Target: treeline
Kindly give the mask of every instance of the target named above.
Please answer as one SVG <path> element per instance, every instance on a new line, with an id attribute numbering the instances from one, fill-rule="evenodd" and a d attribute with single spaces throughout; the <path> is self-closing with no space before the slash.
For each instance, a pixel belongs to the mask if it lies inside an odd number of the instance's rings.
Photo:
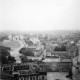
<path id="1" fill-rule="evenodd" d="M 56 46 L 54 50 L 55 51 L 66 51 L 66 46 L 62 45 L 63 46 Z"/>
<path id="2" fill-rule="evenodd" d="M 0 34 L 0 41 L 8 40 L 9 39 L 8 36 L 9 35 L 3 34 L 4 35 Z"/>
<path id="3" fill-rule="evenodd" d="M 10 48 L 8 47 L 0 46 L 0 62 L 1 64 L 5 64 L 14 63 L 15 62 L 15 58 L 11 56 L 9 50 L 10 52 Z"/>
<path id="4" fill-rule="evenodd" d="M 15 63 L 16 62 L 15 58 L 10 55 L 10 50 L 12 50 L 8 47 L 0 46 L 0 63 L 3 64 Z M 19 51 L 20 54 L 22 54 L 22 56 L 20 56 L 21 62 L 25 62 L 30 61 L 32 60 L 28 60 L 27 57 L 28 56 L 34 56 L 34 52 L 32 50 L 25 48 L 21 48 Z"/>

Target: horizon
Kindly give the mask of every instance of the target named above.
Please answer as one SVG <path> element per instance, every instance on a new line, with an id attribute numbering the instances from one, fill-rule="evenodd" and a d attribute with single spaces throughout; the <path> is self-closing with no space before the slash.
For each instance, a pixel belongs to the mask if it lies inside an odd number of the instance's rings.
<path id="1" fill-rule="evenodd" d="M 34 34 L 32 35 L 37 34 L 35 35 L 42 34 L 46 34 L 44 35 L 48 34 L 51 35 L 49 34 L 53 35 L 51 34 L 55 35 L 59 34 L 57 35 L 61 34 L 59 35 L 64 34 L 64 35 L 67 34 L 80 33 L 80 30 L 49 30 L 47 31 L 0 31 L 1 34 L 4 34 L 2 33 L 7 34 Z"/>

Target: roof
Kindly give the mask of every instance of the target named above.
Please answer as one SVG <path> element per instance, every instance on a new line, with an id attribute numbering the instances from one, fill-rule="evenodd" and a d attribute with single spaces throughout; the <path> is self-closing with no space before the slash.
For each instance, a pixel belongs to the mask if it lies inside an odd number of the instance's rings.
<path id="1" fill-rule="evenodd" d="M 51 52 L 52 55 L 64 56 L 68 57 L 69 56 L 70 56 L 69 52 L 65 51 L 54 51 L 56 52 Z"/>
<path id="2" fill-rule="evenodd" d="M 54 54 L 68 54 L 68 52 L 66 51 L 55 51 L 50 53 Z"/>
<path id="3" fill-rule="evenodd" d="M 0 71 L 0 76 L 2 76 L 13 77 L 12 75 L 3 71 Z"/>
<path id="4" fill-rule="evenodd" d="M 27 70 L 21 70 L 20 72 L 19 70 L 19 75 L 30 75 L 39 74 L 35 72 L 36 71 L 30 70 L 25 71 Z"/>

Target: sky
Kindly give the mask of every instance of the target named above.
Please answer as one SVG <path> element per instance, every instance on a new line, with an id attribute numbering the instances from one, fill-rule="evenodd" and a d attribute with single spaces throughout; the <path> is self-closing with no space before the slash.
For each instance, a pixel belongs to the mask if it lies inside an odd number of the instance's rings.
<path id="1" fill-rule="evenodd" d="M 40 31 L 57 30 L 80 30 L 80 0 L 0 0 L 0 31 Z"/>

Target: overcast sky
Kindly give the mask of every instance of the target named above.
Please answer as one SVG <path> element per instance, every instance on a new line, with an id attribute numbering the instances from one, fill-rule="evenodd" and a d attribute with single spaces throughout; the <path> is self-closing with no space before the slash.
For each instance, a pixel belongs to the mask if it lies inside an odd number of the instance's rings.
<path id="1" fill-rule="evenodd" d="M 80 28 L 80 0 L 0 0 L 0 31 L 4 30 L 17 31 L 37 31 L 41 30 L 39 31 L 52 30 L 79 30 Z"/>

